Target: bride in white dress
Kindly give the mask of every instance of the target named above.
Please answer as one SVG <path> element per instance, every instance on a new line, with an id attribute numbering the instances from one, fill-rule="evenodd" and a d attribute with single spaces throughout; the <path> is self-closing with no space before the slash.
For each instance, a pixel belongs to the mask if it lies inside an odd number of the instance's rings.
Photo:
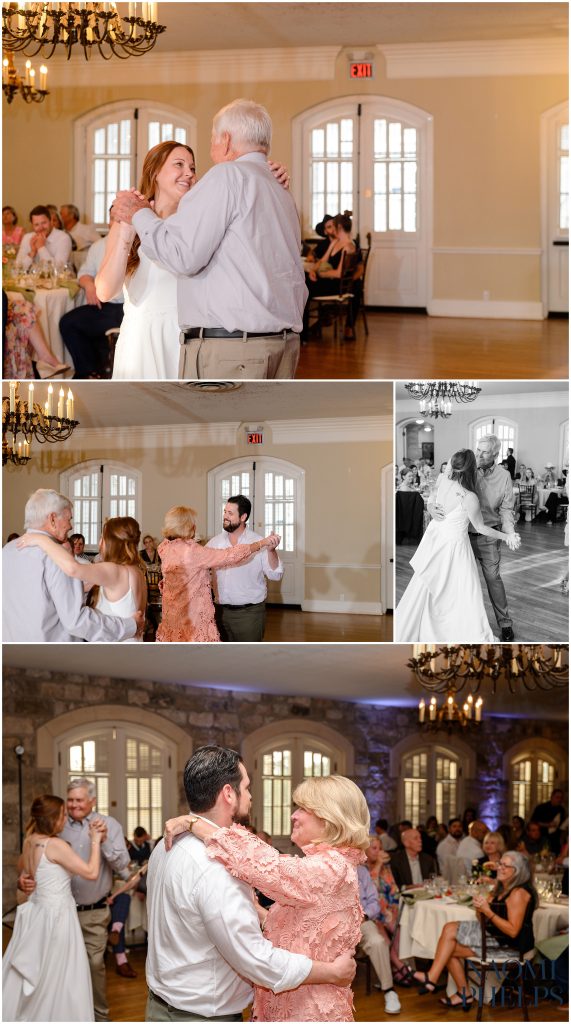
<path id="1" fill-rule="evenodd" d="M 443 508 L 445 516 L 431 521 L 410 563 L 415 572 L 395 611 L 395 641 L 403 642 L 462 643 L 495 642 L 485 609 L 477 565 L 470 543 L 468 529 L 470 522 L 476 532 L 511 544 L 514 536 L 492 529 L 484 524 L 476 491 L 476 460 L 473 452 L 464 448 L 452 456 L 448 473 L 440 476 L 434 501 Z"/>
<path id="2" fill-rule="evenodd" d="M 90 823 L 91 850 L 88 863 L 79 857 L 58 835 L 65 823 L 65 803 L 60 797 L 45 795 L 34 800 L 21 860 L 25 871 L 35 879 L 36 887 L 26 902 L 17 908 L 14 930 L 3 960 L 3 1021 L 49 1021 L 82 1022 L 95 1020 L 90 969 L 70 883 L 73 874 L 92 881 L 98 877 L 100 866 L 100 845 L 105 833 L 103 822 L 99 818 Z"/>
<path id="3" fill-rule="evenodd" d="M 95 280 L 97 297 L 106 302 L 124 286 L 124 315 L 115 352 L 113 379 L 177 379 L 180 347 L 177 308 L 177 277 L 151 261 L 139 250 L 139 239 L 133 227 L 125 223 L 113 222 L 109 233 L 105 257 Z M 145 157 L 139 191 L 154 204 L 155 213 L 163 220 L 175 212 L 181 197 L 187 193 L 196 180 L 195 157 L 189 146 L 168 140 L 152 148 Z"/>
<path id="4" fill-rule="evenodd" d="M 139 611 L 145 613 L 147 598 L 146 574 L 138 552 L 140 537 L 140 526 L 133 517 L 116 517 L 106 521 L 103 528 L 99 548 L 101 561 L 92 563 L 84 562 L 78 563 L 72 555 L 47 535 L 42 533 L 27 533 L 18 539 L 18 547 L 39 546 L 66 575 L 82 580 L 86 586 L 92 588 L 90 604 L 104 614 L 127 619 Z M 142 642 L 142 636 L 135 636 L 121 642 L 128 643 Z"/>

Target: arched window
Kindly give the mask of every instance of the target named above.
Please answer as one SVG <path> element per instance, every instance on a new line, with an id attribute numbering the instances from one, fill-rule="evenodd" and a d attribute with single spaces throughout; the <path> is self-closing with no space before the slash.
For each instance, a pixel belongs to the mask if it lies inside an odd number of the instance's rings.
<path id="1" fill-rule="evenodd" d="M 352 766 L 352 749 L 344 738 L 329 728 L 316 723 L 304 723 L 286 721 L 262 728 L 249 736 L 244 743 L 244 755 L 246 763 L 253 766 L 253 796 L 252 819 L 256 828 L 265 830 L 273 837 L 274 845 L 284 851 L 292 849 L 289 840 L 291 829 L 292 794 L 298 784 L 310 777 L 350 773 Z"/>
<path id="2" fill-rule="evenodd" d="M 92 460 L 71 467 L 60 475 L 60 491 L 69 497 L 73 506 L 73 530 L 85 536 L 87 550 L 92 552 L 96 551 L 105 518 L 121 516 L 131 516 L 140 522 L 141 508 L 142 473 L 120 463 Z"/>
<path id="3" fill-rule="evenodd" d="M 548 800 L 553 788 L 560 785 L 561 781 L 566 778 L 566 755 L 555 743 L 540 739 L 524 741 L 507 752 L 504 761 L 504 772 L 509 781 L 509 816 L 518 815 L 527 820 L 536 806 Z"/>
<path id="4" fill-rule="evenodd" d="M 430 739 L 424 742 L 413 736 L 402 741 L 391 749 L 391 775 L 398 780 L 398 815 L 401 820 L 411 820 L 415 826 L 432 814 L 436 815 L 439 821 L 444 821 L 461 812 L 464 802 L 464 786 L 466 778 L 473 777 L 475 770 L 475 756 L 473 751 L 460 740 L 455 739 L 445 742 Z"/>
<path id="5" fill-rule="evenodd" d="M 518 459 L 518 426 L 516 422 L 507 419 L 490 416 L 476 421 L 470 425 L 470 448 L 475 449 L 480 438 L 489 434 L 495 434 L 501 442 L 501 446 L 498 463 L 507 457 L 507 449 L 512 447 L 517 461 Z"/>
<path id="6" fill-rule="evenodd" d="M 60 738 L 57 744 L 58 792 L 64 793 L 70 780 L 76 777 L 85 777 L 94 782 L 97 790 L 97 810 L 110 815 L 120 821 L 127 836 L 132 836 L 134 829 L 141 824 L 154 838 L 162 833 L 165 811 L 173 804 L 167 795 L 176 784 L 174 747 L 163 736 L 133 723 L 117 721 L 105 721 L 76 728 Z"/>
<path id="7" fill-rule="evenodd" d="M 88 219 L 103 230 L 107 227 L 109 208 L 117 191 L 136 185 L 139 180 L 145 155 L 151 147 L 162 141 L 172 140 L 195 147 L 196 141 L 196 120 L 183 111 L 163 105 L 159 106 L 148 101 L 129 101 L 109 104 L 95 109 L 75 121 L 74 142 L 75 151 L 74 174 L 74 188 L 75 202 Z"/>

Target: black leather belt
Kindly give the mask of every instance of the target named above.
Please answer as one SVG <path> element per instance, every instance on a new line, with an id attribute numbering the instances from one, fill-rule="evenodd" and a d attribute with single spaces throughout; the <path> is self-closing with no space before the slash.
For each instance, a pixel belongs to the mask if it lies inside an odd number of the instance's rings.
<path id="1" fill-rule="evenodd" d="M 189 339 L 201 337 L 204 339 L 219 338 L 242 339 L 261 337 L 285 337 L 289 333 L 290 329 L 286 328 L 277 332 L 256 332 L 236 331 L 230 332 L 220 328 L 207 328 L 193 327 L 183 331 L 184 338 Z"/>
<path id="2" fill-rule="evenodd" d="M 110 894 L 95 903 L 84 905 L 77 905 L 76 908 L 78 912 L 87 911 L 92 911 L 92 910 L 105 908 L 107 905 L 107 899 Z"/>

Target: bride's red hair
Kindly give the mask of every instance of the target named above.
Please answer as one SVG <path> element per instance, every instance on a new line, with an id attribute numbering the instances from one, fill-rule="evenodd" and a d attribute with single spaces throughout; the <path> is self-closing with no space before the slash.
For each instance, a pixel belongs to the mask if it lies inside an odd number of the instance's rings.
<path id="1" fill-rule="evenodd" d="M 178 148 L 183 148 L 187 150 L 194 161 L 195 159 L 193 151 L 189 146 L 173 140 L 169 140 L 158 144 L 150 149 L 145 157 L 140 181 L 138 189 L 149 202 L 155 198 L 156 178 L 173 149 Z M 127 262 L 126 271 L 127 276 L 133 273 L 139 264 L 138 252 L 140 244 L 140 240 L 137 234 L 132 244 Z"/>

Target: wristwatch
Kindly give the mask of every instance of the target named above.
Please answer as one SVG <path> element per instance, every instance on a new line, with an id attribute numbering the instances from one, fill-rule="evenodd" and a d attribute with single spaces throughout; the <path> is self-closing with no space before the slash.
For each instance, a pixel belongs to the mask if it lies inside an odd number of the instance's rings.
<path id="1" fill-rule="evenodd" d="M 188 822 L 188 828 L 189 832 L 193 832 L 192 831 L 194 824 L 200 819 L 196 816 L 191 816 Z"/>

